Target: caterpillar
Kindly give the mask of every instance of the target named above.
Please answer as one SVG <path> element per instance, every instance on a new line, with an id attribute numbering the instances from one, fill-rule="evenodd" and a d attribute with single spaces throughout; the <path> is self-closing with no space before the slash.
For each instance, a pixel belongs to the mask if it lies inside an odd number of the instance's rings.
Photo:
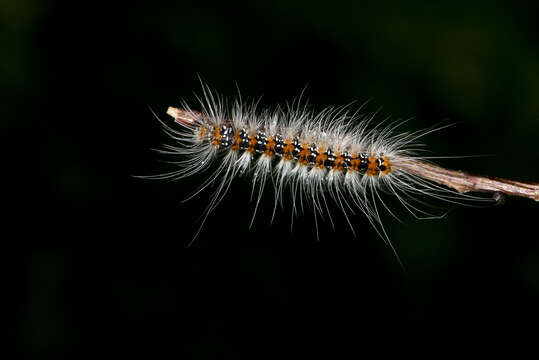
<path id="1" fill-rule="evenodd" d="M 211 186 L 214 192 L 195 237 L 200 231 L 207 217 L 223 199 L 234 179 L 239 176 L 250 176 L 255 207 L 251 222 L 252 226 L 265 187 L 270 182 L 273 186 L 274 199 L 272 221 L 278 207 L 283 206 L 285 195 L 290 197 L 293 217 L 311 207 L 318 235 L 318 219 L 326 217 L 333 223 L 329 202 L 333 201 L 354 233 L 352 217 L 358 212 L 363 213 L 381 238 L 395 251 L 384 228 L 380 212 L 384 210 L 395 215 L 383 199 L 386 193 L 394 196 L 400 204 L 416 218 L 436 217 L 424 208 L 426 197 L 453 203 L 465 203 L 471 201 L 499 202 L 506 195 L 524 196 L 539 201 L 539 184 L 518 182 L 509 180 L 471 175 L 463 172 L 445 169 L 432 163 L 430 158 L 419 156 L 422 146 L 419 140 L 434 131 L 440 130 L 449 125 L 414 131 L 398 131 L 407 121 L 381 122 L 373 126 L 374 115 L 360 116 L 358 110 L 352 112 L 349 106 L 329 107 L 317 113 L 299 99 L 290 104 L 269 109 L 258 109 L 257 103 L 245 104 L 240 97 L 233 100 L 230 109 L 226 100 L 203 83 L 203 97 L 198 97 L 200 110 L 193 110 L 184 102 L 180 108 L 169 107 L 167 113 L 175 122 L 176 128 L 162 122 L 164 130 L 176 144 L 164 146 L 159 152 L 181 157 L 173 162 L 178 168 L 170 172 L 153 176 L 149 178 L 177 180 L 213 169 L 190 198 Z M 492 197 L 473 195 L 469 192 L 492 193 Z"/>

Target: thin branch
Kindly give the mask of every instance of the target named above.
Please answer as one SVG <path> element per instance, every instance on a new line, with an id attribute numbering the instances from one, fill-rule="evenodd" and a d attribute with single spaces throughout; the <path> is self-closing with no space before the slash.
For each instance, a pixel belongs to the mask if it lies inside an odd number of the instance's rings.
<path id="1" fill-rule="evenodd" d="M 485 176 L 481 176 L 471 175 L 461 171 L 450 170 L 428 163 L 417 161 L 407 161 L 399 164 L 399 168 L 406 172 L 448 187 L 456 190 L 460 193 L 464 193 L 472 191 L 478 192 L 499 193 L 513 196 L 524 197 L 539 201 L 539 183 L 529 183 Z"/>

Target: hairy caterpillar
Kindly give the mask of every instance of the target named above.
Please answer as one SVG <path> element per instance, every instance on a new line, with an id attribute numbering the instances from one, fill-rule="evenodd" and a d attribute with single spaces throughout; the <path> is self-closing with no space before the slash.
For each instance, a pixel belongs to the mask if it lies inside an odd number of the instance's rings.
<path id="1" fill-rule="evenodd" d="M 456 203 L 471 201 L 499 201 L 503 194 L 527 197 L 539 200 L 539 184 L 517 182 L 508 180 L 470 175 L 459 171 L 448 170 L 435 165 L 428 158 L 417 155 L 422 146 L 417 140 L 442 127 L 410 132 L 398 132 L 405 121 L 370 126 L 374 116 L 360 117 L 357 112 L 350 112 L 346 106 L 327 108 L 316 114 L 299 100 L 285 107 L 258 110 L 256 103 L 245 105 L 239 97 L 229 109 L 225 100 L 203 84 L 203 98 L 199 98 L 200 111 L 192 110 L 186 103 L 180 108 L 171 107 L 166 111 L 180 127 L 176 129 L 163 123 L 164 131 L 178 144 L 166 146 L 159 152 L 180 156 L 180 161 L 174 162 L 179 168 L 171 172 L 150 177 L 160 179 L 180 179 L 209 169 L 212 163 L 217 162 L 215 170 L 202 183 L 192 197 L 211 185 L 215 186 L 214 194 L 205 212 L 199 232 L 208 216 L 222 200 L 234 178 L 240 175 L 251 175 L 253 193 L 256 203 L 251 226 L 267 183 L 273 183 L 274 195 L 273 216 L 279 205 L 283 205 L 284 189 L 289 189 L 293 216 L 308 206 L 312 209 L 316 226 L 319 218 L 330 211 L 328 200 L 336 203 L 354 233 L 351 217 L 358 210 L 364 214 L 380 236 L 391 246 L 380 216 L 381 209 L 393 214 L 383 199 L 382 192 L 394 195 L 400 204 L 417 218 L 434 217 L 423 208 L 423 198 L 431 198 Z M 488 198 L 469 195 L 470 191 L 494 193 Z"/>

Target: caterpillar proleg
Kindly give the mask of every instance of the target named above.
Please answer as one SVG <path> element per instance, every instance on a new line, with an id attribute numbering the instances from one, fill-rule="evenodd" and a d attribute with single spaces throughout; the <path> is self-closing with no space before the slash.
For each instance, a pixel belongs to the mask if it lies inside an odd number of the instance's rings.
<path id="1" fill-rule="evenodd" d="M 384 201 L 385 194 L 393 195 L 404 208 L 417 218 L 436 217 L 424 208 L 425 200 L 431 198 L 452 203 L 475 201 L 496 202 L 504 195 L 528 197 L 539 202 L 539 184 L 470 175 L 460 171 L 447 170 L 436 165 L 429 158 L 420 156 L 421 146 L 419 142 L 424 136 L 445 126 L 416 131 L 401 131 L 406 121 L 373 124 L 374 116 L 361 116 L 346 106 L 328 108 L 316 113 L 300 101 L 271 109 L 258 109 L 257 104 L 244 104 L 239 96 L 228 109 L 227 101 L 203 84 L 203 97 L 199 98 L 199 110 L 193 110 L 184 102 L 180 108 L 169 107 L 166 113 L 174 119 L 175 127 L 163 123 L 164 130 L 176 144 L 166 146 L 161 152 L 180 157 L 174 164 L 179 168 L 152 178 L 177 180 L 213 169 L 192 196 L 212 186 L 215 191 L 206 209 L 202 223 L 221 201 L 235 178 L 242 175 L 251 177 L 254 206 L 253 221 L 265 189 L 270 183 L 274 193 L 273 214 L 285 203 L 285 198 L 289 197 L 293 216 L 310 207 L 317 227 L 319 218 L 327 217 L 332 223 L 330 202 L 334 202 L 354 233 L 353 216 L 363 213 L 379 235 L 391 246 L 381 219 L 381 211 L 394 213 Z M 475 196 L 468 192 L 492 193 L 489 197 Z"/>

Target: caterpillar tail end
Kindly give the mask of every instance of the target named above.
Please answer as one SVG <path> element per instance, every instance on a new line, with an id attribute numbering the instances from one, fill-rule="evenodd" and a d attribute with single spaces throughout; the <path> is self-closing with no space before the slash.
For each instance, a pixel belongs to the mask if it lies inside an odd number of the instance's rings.
<path id="1" fill-rule="evenodd" d="M 167 111 L 166 113 L 173 118 L 175 122 L 179 124 L 184 125 L 190 126 L 194 124 L 196 120 L 195 114 L 193 112 L 180 109 L 173 107 L 168 107 Z"/>

